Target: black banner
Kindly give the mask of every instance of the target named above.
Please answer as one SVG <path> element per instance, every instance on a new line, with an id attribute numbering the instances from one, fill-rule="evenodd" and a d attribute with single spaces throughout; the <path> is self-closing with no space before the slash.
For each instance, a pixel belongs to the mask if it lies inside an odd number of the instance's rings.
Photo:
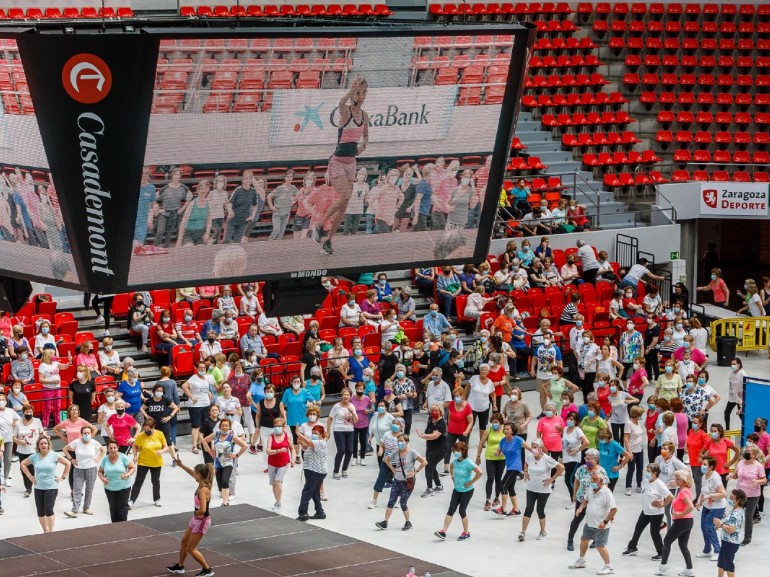
<path id="1" fill-rule="evenodd" d="M 144 34 L 107 33 L 103 34 L 50 34 L 31 32 L 20 35 L 18 45 L 46 153 L 68 231 L 81 283 L 92 292 L 112 292 L 115 286 L 125 285 L 128 272 L 128 259 L 133 233 L 144 151 L 146 142 L 157 53 L 157 41 Z"/>

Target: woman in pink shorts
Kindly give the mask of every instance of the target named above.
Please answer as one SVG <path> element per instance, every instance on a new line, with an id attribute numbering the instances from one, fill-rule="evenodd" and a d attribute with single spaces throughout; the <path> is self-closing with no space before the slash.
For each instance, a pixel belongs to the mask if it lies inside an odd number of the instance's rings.
<path id="1" fill-rule="evenodd" d="M 201 565 L 202 569 L 197 575 L 201 577 L 209 577 L 215 574 L 197 547 L 211 525 L 209 506 L 214 475 L 213 465 L 200 463 L 191 469 L 185 465 L 177 457 L 177 465 L 197 481 L 198 487 L 194 495 L 195 511 L 187 527 L 181 543 L 178 562 L 166 568 L 170 573 L 177 574 L 185 573 L 184 563 L 188 553 Z"/>
<path id="2" fill-rule="evenodd" d="M 328 208 L 316 227 L 312 229 L 314 241 L 321 242 L 321 237 L 327 230 L 327 237 L 322 244 L 323 254 L 332 254 L 331 240 L 343 220 L 353 189 L 356 172 L 356 157 L 364 152 L 368 143 L 368 132 L 369 118 L 366 112 L 361 108 L 367 94 L 368 84 L 365 78 L 359 75 L 353 81 L 349 89 L 342 97 L 339 102 L 338 144 L 329 161 L 326 176 L 326 183 L 335 189 L 337 197 Z"/>

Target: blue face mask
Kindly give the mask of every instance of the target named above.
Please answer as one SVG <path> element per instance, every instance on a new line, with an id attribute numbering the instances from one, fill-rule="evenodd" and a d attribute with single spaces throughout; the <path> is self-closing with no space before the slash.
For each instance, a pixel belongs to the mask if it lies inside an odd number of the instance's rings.
<path id="1" fill-rule="evenodd" d="M 599 487 L 599 483 L 593 482 L 591 483 L 591 487 L 593 490 L 597 490 Z"/>
<path id="2" fill-rule="evenodd" d="M 654 411 L 656 409 L 656 405 L 654 404 L 648 404 L 648 409 L 652 411 Z"/>
<path id="3" fill-rule="evenodd" d="M 397 371 L 396 373 L 396 377 L 399 379 L 403 379 L 405 376 L 405 372 L 403 371 Z"/>
<path id="4" fill-rule="evenodd" d="M 550 418 L 553 417 L 554 412 L 550 410 L 546 410 L 545 413 L 546 417 Z"/>
<path id="5" fill-rule="evenodd" d="M 399 426 L 394 424 L 395 425 L 391 425 L 391 430 L 393 433 L 397 433 L 399 430 Z"/>
<path id="6" fill-rule="evenodd" d="M 712 439 L 716 441 L 717 440 L 719 439 L 719 433 L 717 432 L 711 432 L 711 434 L 710 435 Z"/>
<path id="7" fill-rule="evenodd" d="M 492 423 L 492 425 L 491 425 L 493 430 L 498 431 L 500 428 L 500 424 L 498 423 Z"/>
<path id="8" fill-rule="evenodd" d="M 577 328 L 581 328 L 583 325 L 583 321 L 578 320 L 575 324 Z"/>
<path id="9" fill-rule="evenodd" d="M 712 279 L 710 280 L 715 280 L 717 279 L 717 275 L 713 274 L 711 274 L 710 278 Z"/>
<path id="10" fill-rule="evenodd" d="M 274 427 L 273 433 L 275 434 L 273 435 L 279 435 L 283 433 L 283 428 L 281 427 Z"/>
<path id="11" fill-rule="evenodd" d="M 606 445 L 610 442 L 608 440 L 604 439 L 600 439 L 599 442 L 602 445 Z"/>
<path id="12" fill-rule="evenodd" d="M 399 450 L 402 450 L 406 448 L 406 443 L 402 441 L 400 441 L 399 440 L 398 445 Z"/>
<path id="13" fill-rule="evenodd" d="M 696 423 L 691 424 L 692 430 L 697 431 L 699 430 L 699 425 Z"/>
<path id="14" fill-rule="evenodd" d="M 671 374 L 673 371 L 673 367 L 669 366 L 667 366 L 665 367 L 665 371 L 667 374 Z"/>
<path id="15" fill-rule="evenodd" d="M 453 454 L 453 458 L 456 459 L 460 459 L 462 455 L 459 451 L 454 451 Z"/>
<path id="16" fill-rule="evenodd" d="M 698 378 L 698 384 L 701 385 L 705 385 L 706 383 L 706 382 L 705 378 Z"/>
<path id="17" fill-rule="evenodd" d="M 644 473 L 644 478 L 645 480 L 650 481 L 652 478 L 652 473 L 649 472 L 649 471 Z"/>
<path id="18" fill-rule="evenodd" d="M 729 507 L 734 508 L 735 506 L 734 500 L 732 498 L 728 498 L 727 503 Z"/>
<path id="19" fill-rule="evenodd" d="M 311 440 L 316 441 L 319 439 L 318 435 L 316 434 L 312 434 L 311 436 Z"/>
<path id="20" fill-rule="evenodd" d="M 377 412 L 380 414 L 384 414 L 386 412 L 386 408 L 381 406 L 377 408 Z"/>
<path id="21" fill-rule="evenodd" d="M 685 385 L 688 390 L 693 388 L 694 386 L 695 385 L 691 382 L 686 382 L 686 385 Z"/>
<path id="22" fill-rule="evenodd" d="M 591 418 L 595 417 L 596 415 L 595 411 L 593 410 L 588 410 L 587 412 L 587 416 Z"/>
<path id="23" fill-rule="evenodd" d="M 702 474 L 706 474 L 708 471 L 708 466 L 706 465 L 701 465 L 700 469 Z"/>

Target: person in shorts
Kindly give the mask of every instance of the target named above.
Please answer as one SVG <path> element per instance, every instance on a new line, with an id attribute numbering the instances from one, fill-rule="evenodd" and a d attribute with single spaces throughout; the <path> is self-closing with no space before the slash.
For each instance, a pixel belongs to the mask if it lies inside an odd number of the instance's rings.
<path id="1" fill-rule="evenodd" d="M 586 521 L 580 543 L 580 556 L 570 568 L 586 568 L 585 555 L 592 540 L 604 563 L 603 568 L 597 571 L 597 575 L 608 575 L 614 573 L 609 553 L 606 546 L 608 541 L 610 526 L 617 511 L 617 507 L 612 492 L 605 485 L 603 475 L 598 472 L 593 472 L 591 480 L 592 491 L 588 492 L 587 497 L 578 509 L 577 514 L 581 513 L 582 509 L 586 509 Z"/>

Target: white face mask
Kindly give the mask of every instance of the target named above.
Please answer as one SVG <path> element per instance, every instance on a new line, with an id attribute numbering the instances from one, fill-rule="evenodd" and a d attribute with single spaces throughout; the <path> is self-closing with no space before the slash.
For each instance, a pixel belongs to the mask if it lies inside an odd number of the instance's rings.
<path id="1" fill-rule="evenodd" d="M 461 180 L 461 184 L 465 186 L 469 185 L 471 179 L 468 177 L 463 177 Z"/>

